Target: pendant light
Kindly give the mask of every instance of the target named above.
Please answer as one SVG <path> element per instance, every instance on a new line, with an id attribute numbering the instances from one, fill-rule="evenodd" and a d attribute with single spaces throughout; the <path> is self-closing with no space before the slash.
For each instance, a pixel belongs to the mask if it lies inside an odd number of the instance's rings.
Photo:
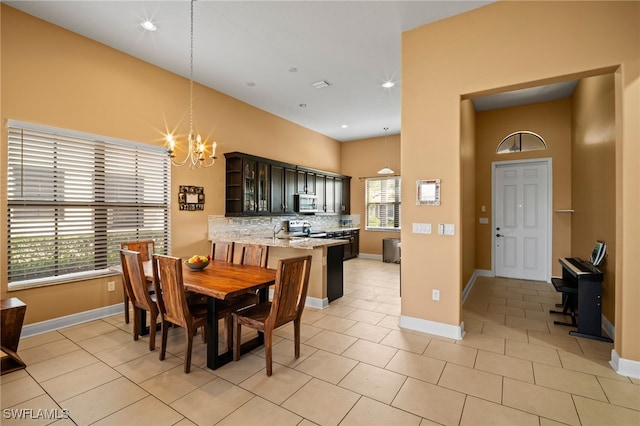
<path id="1" fill-rule="evenodd" d="M 385 140 L 384 144 L 385 146 L 384 150 L 385 166 L 376 173 L 384 175 L 394 174 L 395 172 L 387 166 L 386 162 L 387 156 L 387 132 L 389 129 L 388 127 L 384 127 L 385 135 Z"/>
<path id="2" fill-rule="evenodd" d="M 165 135 L 168 147 L 167 152 L 174 166 L 183 166 L 188 164 L 190 169 L 203 168 L 207 168 L 213 166 L 216 158 L 215 153 L 217 143 L 214 141 L 211 145 L 211 155 L 205 156 L 206 147 L 204 142 L 199 134 L 195 134 L 193 128 L 193 67 L 194 23 L 194 0 L 191 0 L 190 31 L 190 82 L 189 125 L 187 156 L 181 161 L 175 160 L 175 152 L 176 140 L 172 134 Z M 204 160 L 207 156 L 209 161 Z"/>

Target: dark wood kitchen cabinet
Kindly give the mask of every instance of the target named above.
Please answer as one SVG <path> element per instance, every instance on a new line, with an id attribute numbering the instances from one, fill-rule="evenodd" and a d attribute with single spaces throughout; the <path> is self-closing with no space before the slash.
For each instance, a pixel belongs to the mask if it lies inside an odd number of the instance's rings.
<path id="1" fill-rule="evenodd" d="M 341 214 L 348 215 L 350 214 L 350 193 L 351 177 L 345 176 L 342 179 L 342 205 Z"/>
<path id="2" fill-rule="evenodd" d="M 226 202 L 226 214 L 229 216 L 235 216 L 261 214 L 267 214 L 270 210 L 270 165 L 256 157 L 232 155 L 236 153 L 226 153 L 226 180 L 225 184 Z"/>
<path id="3" fill-rule="evenodd" d="M 290 168 L 282 164 L 271 164 L 271 213 L 276 215 L 279 214 L 294 214 L 294 196 L 296 192 L 296 177 L 297 173 L 295 169 Z"/>
<path id="4" fill-rule="evenodd" d="M 315 171 L 311 171 L 302 169 L 297 169 L 297 193 L 302 194 L 309 194 L 316 195 L 316 175 Z"/>
<path id="5" fill-rule="evenodd" d="M 294 196 L 299 193 L 316 195 L 321 212 L 333 214 L 350 214 L 349 188 L 351 177 L 298 166 L 239 152 L 224 153 L 226 161 L 225 188 L 225 216 L 270 216 L 295 214 Z"/>

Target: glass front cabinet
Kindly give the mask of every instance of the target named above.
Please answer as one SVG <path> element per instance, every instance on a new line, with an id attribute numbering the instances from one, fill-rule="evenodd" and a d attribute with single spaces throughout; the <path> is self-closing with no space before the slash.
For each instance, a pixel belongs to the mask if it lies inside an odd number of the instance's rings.
<path id="1" fill-rule="evenodd" d="M 335 214 L 349 214 L 349 204 L 342 199 L 350 194 L 342 188 L 349 183 L 351 177 L 339 175 L 328 176 L 325 172 L 301 168 L 295 165 L 282 163 L 277 161 L 238 152 L 224 153 L 226 159 L 225 190 L 225 216 L 281 215 L 295 214 L 294 205 L 294 194 L 315 194 L 318 198 L 320 211 Z"/>

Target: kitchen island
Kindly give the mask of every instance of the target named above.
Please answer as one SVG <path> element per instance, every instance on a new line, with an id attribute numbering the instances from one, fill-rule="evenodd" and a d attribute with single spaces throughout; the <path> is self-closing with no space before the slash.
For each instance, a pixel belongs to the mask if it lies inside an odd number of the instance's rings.
<path id="1" fill-rule="evenodd" d="M 347 241 L 335 239 L 325 239 L 301 237 L 282 235 L 276 237 L 256 235 L 257 236 L 219 236 L 211 239 L 218 241 L 234 241 L 234 262 L 239 262 L 243 245 L 254 244 L 269 246 L 268 263 L 268 268 L 276 268 L 278 260 L 293 257 L 311 254 L 312 259 L 306 305 L 314 308 L 323 309 L 328 307 L 329 303 L 343 295 L 343 249 Z"/>

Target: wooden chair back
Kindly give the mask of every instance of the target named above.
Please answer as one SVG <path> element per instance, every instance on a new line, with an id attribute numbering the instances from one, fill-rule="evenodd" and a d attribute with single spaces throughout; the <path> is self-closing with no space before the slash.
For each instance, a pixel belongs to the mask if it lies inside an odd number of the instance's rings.
<path id="1" fill-rule="evenodd" d="M 123 275 L 125 286 L 129 293 L 133 304 L 138 307 L 151 312 L 155 304 L 150 295 L 148 290 L 148 286 L 144 272 L 142 253 L 135 251 L 122 249 L 120 252 Z"/>
<path id="2" fill-rule="evenodd" d="M 212 241 L 211 252 L 211 260 L 219 260 L 229 262 L 233 261 L 234 242 L 220 242 Z"/>
<path id="3" fill-rule="evenodd" d="M 285 323 L 295 320 L 300 320 L 305 304 L 309 280 L 311 261 L 312 257 L 309 255 L 300 257 L 284 259 L 279 260 L 276 272 L 276 279 L 274 289 L 274 293 L 270 311 L 268 316 L 265 320 L 265 328 L 274 329 Z"/>
<path id="4" fill-rule="evenodd" d="M 193 321 L 188 307 L 186 295 L 183 283 L 182 266 L 182 262 L 180 258 L 162 255 L 153 255 L 153 266 L 154 284 L 156 287 L 157 299 L 161 316 L 165 320 L 185 328 L 191 328 Z"/>
<path id="5" fill-rule="evenodd" d="M 244 265 L 267 267 L 268 255 L 268 247 L 264 245 L 248 244 L 243 247 L 241 262 Z"/>
<path id="6" fill-rule="evenodd" d="M 135 251 L 140 253 L 143 261 L 150 261 L 151 257 L 155 252 L 155 242 L 152 240 L 142 240 L 138 241 L 121 242 L 121 249 L 127 249 L 125 250 Z"/>

